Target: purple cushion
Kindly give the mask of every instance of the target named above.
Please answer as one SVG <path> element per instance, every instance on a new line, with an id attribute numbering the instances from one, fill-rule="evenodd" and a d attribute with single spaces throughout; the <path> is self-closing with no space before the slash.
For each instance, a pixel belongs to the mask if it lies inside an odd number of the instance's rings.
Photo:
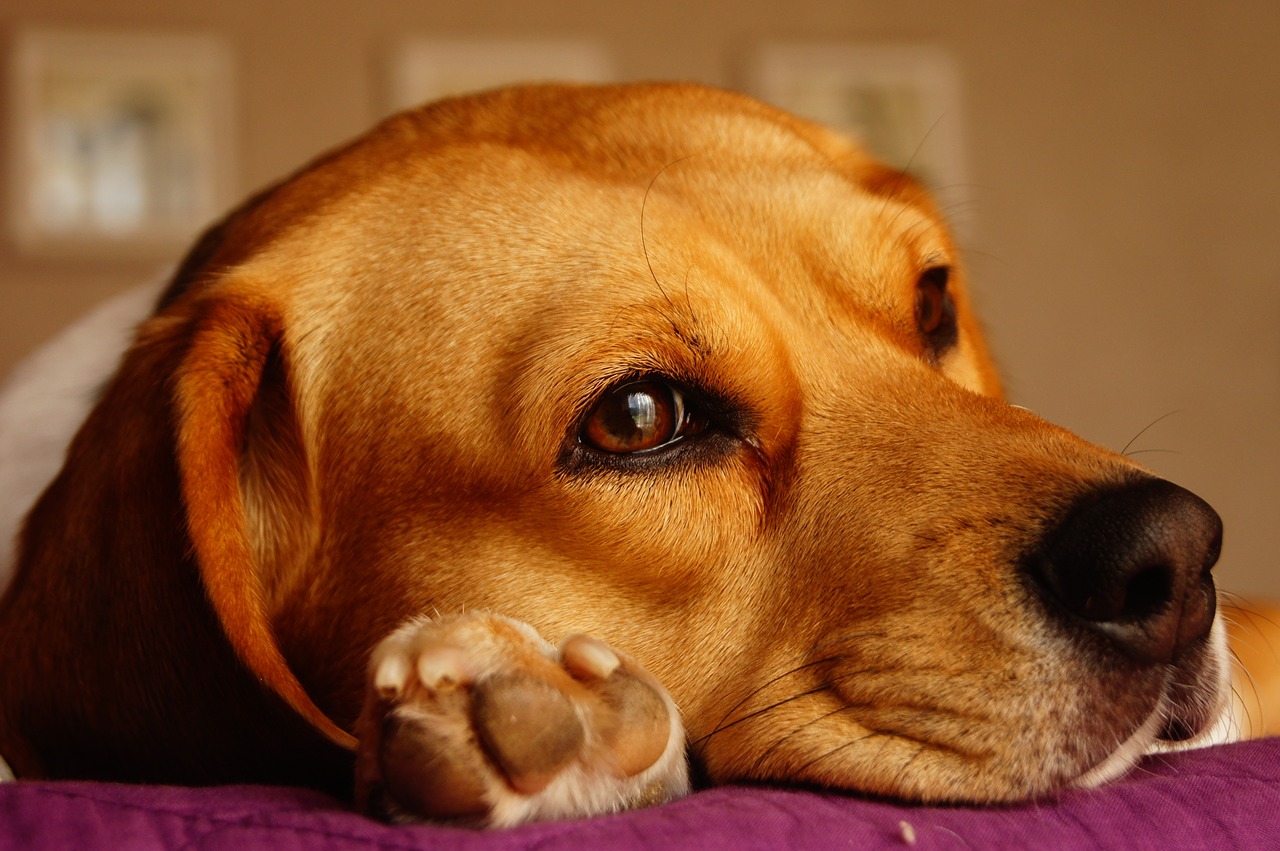
<path id="1" fill-rule="evenodd" d="M 596 819 L 526 826 L 511 831 L 483 832 L 425 826 L 391 826 L 365 819 L 330 797 L 301 789 L 245 786 L 201 789 L 70 782 L 24 782 L 0 784 L 0 849 L 133 849 L 194 848 L 229 851 L 339 849 L 485 849 L 590 849 L 923 848 L 1280 848 L 1280 739 L 1268 739 L 1150 759 L 1125 778 L 1101 790 L 1065 793 L 1055 800 L 1017 806 L 983 808 L 902 806 L 837 794 L 770 788 L 723 787 L 704 791 L 668 805 Z"/>

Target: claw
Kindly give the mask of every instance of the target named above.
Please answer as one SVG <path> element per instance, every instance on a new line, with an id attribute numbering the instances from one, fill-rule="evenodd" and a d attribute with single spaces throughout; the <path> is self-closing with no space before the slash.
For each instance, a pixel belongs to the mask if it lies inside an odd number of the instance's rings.
<path id="1" fill-rule="evenodd" d="M 572 675 L 581 680 L 594 679 L 607 679 L 620 666 L 620 661 L 616 654 L 602 642 L 587 635 L 575 634 L 565 640 L 562 647 L 563 664 Z"/>
<path id="2" fill-rule="evenodd" d="M 435 691 L 444 688 L 468 685 L 472 679 L 468 672 L 465 658 L 461 650 L 450 647 L 439 647 L 426 650 L 419 657 L 417 663 L 417 671 L 420 681 L 429 689 Z"/>
<path id="3" fill-rule="evenodd" d="M 389 701 L 394 700 L 401 695 L 409 677 L 410 667 L 408 659 L 401 655 L 392 652 L 378 662 L 374 676 L 374 686 L 381 699 Z"/>

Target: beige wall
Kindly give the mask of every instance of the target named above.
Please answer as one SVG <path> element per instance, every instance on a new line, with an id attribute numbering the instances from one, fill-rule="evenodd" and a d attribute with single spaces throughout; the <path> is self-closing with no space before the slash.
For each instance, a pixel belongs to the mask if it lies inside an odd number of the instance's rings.
<path id="1" fill-rule="evenodd" d="M 669 0 L 651 3 L 403 0 L 218 0 L 200 5 L 169 0 L 5 0 L 0 22 L 9 35 L 19 25 L 167 29 L 223 34 L 234 45 L 238 76 L 240 185 L 246 192 L 364 127 L 379 114 L 380 56 L 397 36 L 565 35 L 599 37 L 613 50 L 624 77 L 687 78 L 734 86 L 752 46 L 771 39 L 930 41 L 949 47 L 961 66 L 972 203 L 962 210 L 980 300 L 1014 400 L 1117 450 L 1150 423 L 1169 413 L 1133 444 L 1144 463 L 1206 495 L 1227 518 L 1228 538 L 1219 582 L 1231 590 L 1280 596 L 1276 540 L 1280 486 L 1280 242 L 1280 6 L 1275 0 L 1029 2 L 1025 0 L 901 0 L 897 2 Z M 94 301 L 151 275 L 155 262 L 97 263 L 24 259 L 0 242 L 0 372 Z"/>

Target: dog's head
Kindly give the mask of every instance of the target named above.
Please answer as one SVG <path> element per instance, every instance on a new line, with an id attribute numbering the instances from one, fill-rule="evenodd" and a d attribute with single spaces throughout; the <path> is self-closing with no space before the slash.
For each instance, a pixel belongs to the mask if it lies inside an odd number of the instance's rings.
<path id="1" fill-rule="evenodd" d="M 914 799 L 1005 800 L 1106 780 L 1160 740 L 1200 736 L 1221 713 L 1223 666 L 1212 579 L 1220 522 L 1199 499 L 1005 401 L 970 305 L 959 249 L 922 188 L 829 132 L 738 96 L 691 87 L 522 88 L 432 106 L 397 118 L 246 206 L 205 239 L 144 334 L 185 340 L 176 380 L 178 453 L 190 533 L 209 595 L 242 659 L 294 704 L 348 726 L 358 712 L 366 652 L 408 615 L 487 608 L 529 622 L 550 638 L 587 631 L 633 653 L 672 691 L 708 776 L 806 781 Z"/>

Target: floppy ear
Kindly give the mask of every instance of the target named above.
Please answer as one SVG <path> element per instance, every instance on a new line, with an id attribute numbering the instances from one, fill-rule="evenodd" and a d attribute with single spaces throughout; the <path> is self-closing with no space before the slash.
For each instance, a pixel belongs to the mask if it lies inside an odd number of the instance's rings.
<path id="1" fill-rule="evenodd" d="M 250 511 L 245 503 L 270 500 L 273 490 L 272 462 L 290 467 L 280 475 L 308 478 L 296 433 L 296 420 L 286 383 L 283 349 L 284 325 L 280 311 L 269 297 L 246 286 L 229 291 L 219 286 L 220 292 L 200 303 L 191 340 L 176 379 L 177 455 L 189 534 L 208 597 L 237 656 L 261 682 L 275 691 L 290 707 L 334 743 L 352 749 L 356 741 L 315 705 L 284 657 L 271 626 L 268 612 L 270 585 L 277 580 L 266 572 L 263 560 L 272 560 L 276 569 L 306 555 L 280 551 L 305 544 L 299 535 L 286 534 L 278 524 L 292 522 L 265 518 L 275 514 L 296 518 L 307 499 L 294 490 L 295 504 Z M 267 445 L 252 433 L 264 428 L 258 419 L 280 418 L 287 438 Z"/>

